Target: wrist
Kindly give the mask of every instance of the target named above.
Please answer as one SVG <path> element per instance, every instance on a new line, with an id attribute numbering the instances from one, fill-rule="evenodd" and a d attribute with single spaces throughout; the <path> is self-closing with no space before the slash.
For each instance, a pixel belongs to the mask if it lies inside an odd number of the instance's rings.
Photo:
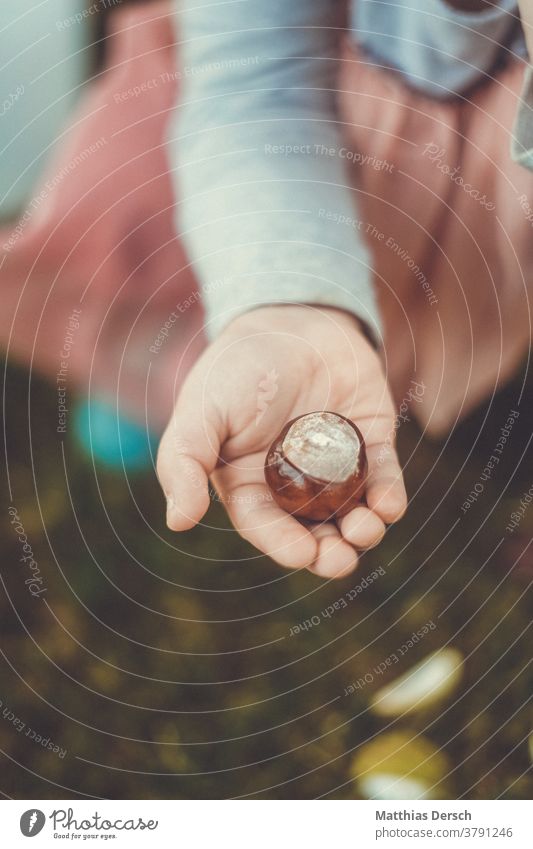
<path id="1" fill-rule="evenodd" d="M 308 336 L 319 323 L 322 327 L 325 321 L 331 323 L 332 331 L 335 325 L 347 332 L 357 332 L 368 338 L 365 324 L 356 315 L 342 308 L 311 304 L 273 304 L 255 308 L 241 314 L 232 320 L 222 332 L 222 336 L 227 333 L 231 335 L 252 332 L 271 330 L 277 331 L 290 330 L 293 334 L 296 330 L 301 335 Z"/>
<path id="2" fill-rule="evenodd" d="M 445 0 L 449 5 L 463 12 L 481 12 L 489 9 L 493 9 L 495 4 L 489 0 Z"/>

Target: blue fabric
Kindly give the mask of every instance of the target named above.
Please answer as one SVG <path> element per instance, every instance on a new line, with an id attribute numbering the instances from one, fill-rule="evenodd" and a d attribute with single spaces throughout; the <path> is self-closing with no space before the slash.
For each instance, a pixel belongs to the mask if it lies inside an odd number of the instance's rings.
<path id="1" fill-rule="evenodd" d="M 111 469 L 131 471 L 142 471 L 153 466 L 158 441 L 157 436 L 122 414 L 117 414 L 116 408 L 96 399 L 87 399 L 78 403 L 75 409 L 73 419 L 75 436 L 83 451 L 96 462 Z"/>
<path id="2" fill-rule="evenodd" d="M 526 56 L 525 42 L 518 14 L 517 0 L 501 0 L 485 11 L 477 12 L 461 11 L 441 0 L 358 0 L 353 5 L 351 18 L 355 40 L 373 57 L 384 65 L 398 70 L 409 84 L 433 97 L 445 98 L 465 92 L 479 81 L 490 75 L 502 57 L 513 55 Z"/>

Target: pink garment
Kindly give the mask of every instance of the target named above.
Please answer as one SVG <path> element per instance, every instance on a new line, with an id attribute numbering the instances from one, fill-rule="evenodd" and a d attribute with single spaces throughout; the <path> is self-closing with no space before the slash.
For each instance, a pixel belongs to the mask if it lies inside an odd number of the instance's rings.
<path id="1" fill-rule="evenodd" d="M 67 389 L 82 388 L 117 403 L 131 415 L 157 429 L 164 425 L 183 377 L 205 345 L 202 309 L 196 282 L 174 228 L 174 196 L 164 136 L 178 92 L 172 0 L 116 10 L 105 73 L 90 84 L 33 197 L 40 198 L 17 232 L 12 225 L 0 232 L 2 304 L 0 340 L 14 356 L 54 379 L 66 361 Z M 533 199 L 533 176 L 509 160 L 509 137 L 522 78 L 522 67 L 513 63 L 466 101 L 440 103 L 411 92 L 390 72 L 382 71 L 348 48 L 342 66 L 339 103 L 348 146 L 358 155 L 347 163 L 357 198 L 357 216 L 372 252 L 385 328 L 385 351 L 388 374 L 398 401 L 406 396 L 411 378 L 425 384 L 424 396 L 413 405 L 413 413 L 432 431 L 439 434 L 496 388 L 517 366 L 530 340 L 528 290 L 533 249 L 533 234 L 520 195 Z M 476 199 L 457 183 L 457 173 L 479 193 Z M 443 171 L 460 167 L 454 178 Z"/>
<path id="2" fill-rule="evenodd" d="M 524 73 L 523 62 L 510 62 L 490 83 L 479 86 L 468 98 L 441 103 L 406 88 L 395 74 L 381 70 L 356 51 L 346 48 L 339 87 L 342 118 L 351 148 L 370 163 L 351 168 L 359 211 L 372 255 L 380 307 L 384 322 L 387 372 L 398 401 L 409 396 L 409 382 L 413 378 L 426 386 L 423 399 L 412 405 L 413 413 L 427 430 L 440 436 L 511 376 L 531 344 L 531 309 L 529 301 L 533 266 L 533 213 L 529 219 L 527 203 L 533 207 L 533 174 L 510 160 L 510 140 Z M 372 167 L 381 161 L 388 163 L 379 169 Z"/>
<path id="3" fill-rule="evenodd" d="M 64 347 L 70 354 L 67 364 L 67 391 L 81 388 L 109 400 L 144 423 L 147 408 L 150 425 L 159 430 L 165 423 L 173 405 L 173 393 L 204 346 L 203 313 L 196 282 L 175 231 L 173 216 L 175 201 L 164 136 L 179 91 L 175 78 L 175 37 L 171 2 L 161 2 L 121 9 L 113 14 L 113 33 L 108 40 L 107 70 L 89 85 L 69 128 L 59 142 L 34 197 L 45 196 L 35 209 L 29 204 L 31 215 L 18 236 L 15 223 L 0 232 L 0 246 L 9 245 L 0 258 L 3 312 L 0 317 L 0 343 L 9 347 L 9 354 L 52 378 L 60 372 Z M 75 309 L 81 310 L 78 329 L 71 327 L 77 323 Z M 148 349 L 162 341 L 155 354 Z M 138 85 L 142 93 L 127 92 Z"/>

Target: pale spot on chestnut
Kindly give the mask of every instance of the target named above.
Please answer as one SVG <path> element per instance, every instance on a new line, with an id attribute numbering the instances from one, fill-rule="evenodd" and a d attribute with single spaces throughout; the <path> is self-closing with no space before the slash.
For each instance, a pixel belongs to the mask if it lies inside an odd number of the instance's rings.
<path id="1" fill-rule="evenodd" d="M 327 411 L 320 411 L 307 414 L 289 422 L 274 441 L 267 454 L 265 465 L 265 478 L 277 503 L 288 512 L 301 518 L 319 521 L 343 516 L 360 503 L 364 494 L 367 472 L 366 454 L 363 437 L 359 430 L 350 420 L 339 414 Z"/>

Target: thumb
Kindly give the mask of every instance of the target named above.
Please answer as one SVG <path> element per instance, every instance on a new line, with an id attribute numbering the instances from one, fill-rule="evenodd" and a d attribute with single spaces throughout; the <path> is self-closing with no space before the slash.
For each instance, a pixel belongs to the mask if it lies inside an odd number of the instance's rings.
<path id="1" fill-rule="evenodd" d="M 157 462 L 157 474 L 167 501 L 167 524 L 172 530 L 181 531 L 194 527 L 205 514 L 209 506 L 209 498 L 208 477 L 217 465 L 222 438 L 218 417 L 212 409 L 206 408 L 204 399 L 183 393 L 178 402 L 160 443 Z"/>

